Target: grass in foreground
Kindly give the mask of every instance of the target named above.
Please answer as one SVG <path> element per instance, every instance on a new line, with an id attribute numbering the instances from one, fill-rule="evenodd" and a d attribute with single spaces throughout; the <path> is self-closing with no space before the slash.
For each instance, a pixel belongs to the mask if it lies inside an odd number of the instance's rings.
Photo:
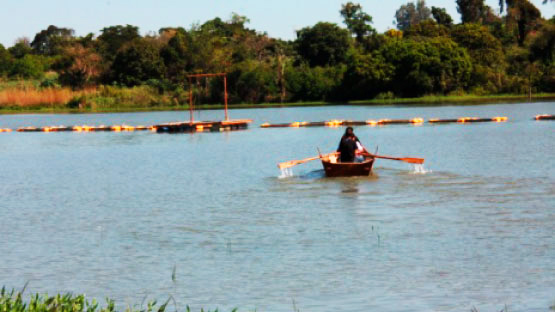
<path id="1" fill-rule="evenodd" d="M 42 295 L 37 294 L 31 295 L 29 301 L 23 300 L 22 292 L 9 292 L 2 288 L 0 292 L 0 311 L 3 312 L 115 312 L 119 311 L 116 307 L 114 300 L 106 299 L 106 304 L 102 306 L 94 299 L 90 301 L 86 299 L 85 295 L 78 295 L 68 294 L 62 295 L 58 294 L 54 296 Z M 165 312 L 167 308 L 171 307 L 170 301 L 172 298 L 171 296 L 166 302 L 160 305 L 155 301 L 148 302 L 145 308 L 142 304 L 138 307 L 134 306 L 125 308 L 123 312 Z M 187 306 L 184 311 L 191 312 L 191 309 Z M 178 307 L 173 307 L 176 312 Z M 237 312 L 235 308 L 232 312 Z M 208 309 L 206 312 L 210 312 Z"/>
<path id="2" fill-rule="evenodd" d="M 90 301 L 86 299 L 85 295 L 74 295 L 70 293 L 62 295 L 58 294 L 54 296 L 42 295 L 37 294 L 31 295 L 29 301 L 23 300 L 23 294 L 25 287 L 20 293 L 13 290 L 9 292 L 3 287 L 0 291 L 0 312 L 116 312 L 120 311 L 127 312 L 164 312 L 168 309 L 174 309 L 173 311 L 177 312 L 178 308 L 173 297 L 169 298 L 161 305 L 154 301 L 147 302 L 145 307 L 143 302 L 140 306 L 128 306 L 123 310 L 118 310 L 114 300 L 106 298 L 106 304 L 102 306 L 94 299 Z M 183 312 L 191 312 L 190 306 L 186 306 Z M 293 300 L 293 311 L 299 311 L 296 307 L 295 300 Z M 555 302 L 548 310 L 555 311 Z M 479 312 L 474 306 L 469 312 Z M 501 311 L 507 312 L 509 307 L 505 306 Z M 236 308 L 230 312 L 237 312 Z M 212 312 L 219 312 L 217 309 Z M 205 312 L 202 308 L 200 312 Z M 206 310 L 206 312 L 210 312 L 210 310 Z"/>

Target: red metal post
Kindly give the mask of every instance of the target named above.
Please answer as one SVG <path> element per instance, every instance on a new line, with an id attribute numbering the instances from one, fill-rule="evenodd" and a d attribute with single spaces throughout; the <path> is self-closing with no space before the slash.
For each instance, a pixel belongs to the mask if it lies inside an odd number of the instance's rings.
<path id="1" fill-rule="evenodd" d="M 228 121 L 228 102 L 227 85 L 227 77 L 228 76 L 224 75 L 224 98 L 225 116 L 225 121 Z"/>
<path id="2" fill-rule="evenodd" d="M 190 84 L 189 93 L 189 102 L 190 120 L 191 125 L 194 121 L 193 106 L 192 89 L 192 80 L 189 76 L 189 86 Z"/>
<path id="3" fill-rule="evenodd" d="M 190 120 L 191 125 L 194 121 L 193 111 L 194 109 L 192 91 L 192 82 L 193 78 L 210 77 L 219 77 L 223 76 L 224 78 L 224 87 L 225 121 L 229 120 L 228 116 L 228 112 L 227 105 L 228 107 L 227 80 L 227 73 L 213 73 L 211 74 L 192 74 L 187 76 L 189 81 L 190 86 L 189 95 Z"/>

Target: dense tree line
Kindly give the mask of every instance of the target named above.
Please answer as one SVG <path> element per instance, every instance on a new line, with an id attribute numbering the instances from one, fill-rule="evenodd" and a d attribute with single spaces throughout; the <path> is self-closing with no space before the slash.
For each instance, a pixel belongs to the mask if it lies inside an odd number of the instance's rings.
<path id="1" fill-rule="evenodd" d="M 347 2 L 339 10 L 346 26 L 323 22 L 298 30 L 296 41 L 283 41 L 248 28 L 248 18 L 235 14 L 227 21 L 216 18 L 190 28 L 165 28 L 142 37 L 137 26 L 127 25 L 110 26 L 101 30 L 99 35 L 75 36 L 73 29 L 50 26 L 30 40 L 23 38 L 7 49 L 0 44 L 0 77 L 7 79 L 41 79 L 44 87 L 60 85 L 77 89 L 100 85 L 113 85 L 125 87 L 148 85 L 161 94 L 173 94 L 178 101 L 184 101 L 189 87 L 188 74 L 227 72 L 231 102 L 246 102 L 250 103 L 319 100 L 348 100 L 397 97 L 411 97 L 429 94 L 479 94 L 545 92 L 555 92 L 555 17 L 544 19 L 537 8 L 527 0 L 500 0 L 501 12 L 497 12 L 480 0 L 456 0 L 462 23 L 456 25 L 444 8 L 428 7 L 424 0 L 418 0 L 401 6 L 395 13 L 397 27 L 380 34 L 372 26 L 372 17 L 358 4 Z M 205 102 L 222 102 L 223 84 L 217 79 L 193 81 L 196 96 Z M 56 79 L 44 79 L 46 72 L 57 72 Z"/>

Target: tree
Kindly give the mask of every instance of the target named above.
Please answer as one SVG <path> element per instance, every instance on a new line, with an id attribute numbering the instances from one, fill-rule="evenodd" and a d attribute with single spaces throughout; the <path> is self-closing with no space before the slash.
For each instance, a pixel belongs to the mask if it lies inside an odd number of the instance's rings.
<path id="1" fill-rule="evenodd" d="M 151 79 L 162 79 L 165 71 L 165 67 L 161 57 L 157 46 L 151 42 L 143 39 L 136 39 L 124 47 L 117 53 L 111 68 L 114 81 L 127 86 L 132 86 L 139 85 Z"/>
<path id="2" fill-rule="evenodd" d="M 82 47 L 87 48 L 91 48 L 93 47 L 95 42 L 94 37 L 96 36 L 92 33 L 90 33 L 86 35 L 87 36 L 77 38 L 76 41 L 76 43 L 80 44 Z"/>
<path id="3" fill-rule="evenodd" d="M 463 23 L 481 23 L 484 21 L 484 17 L 486 17 L 491 10 L 491 8 L 485 5 L 483 0 L 456 0 L 457 6 L 457 10 L 461 15 L 461 19 Z"/>
<path id="4" fill-rule="evenodd" d="M 30 45 L 35 52 L 39 54 L 52 56 L 60 53 L 63 48 L 68 45 L 69 41 L 73 38 L 74 30 L 69 28 L 60 28 L 53 25 L 50 25 L 47 29 L 43 30 L 35 35 L 34 39 Z"/>
<path id="5" fill-rule="evenodd" d="M 314 67 L 310 67 L 306 64 L 302 64 L 297 67 L 288 67 L 285 72 L 287 89 L 291 95 L 291 101 L 297 101 L 328 100 L 337 97 L 336 93 L 339 88 L 345 72 L 345 66 L 341 65 L 332 67 L 324 67 L 318 66 Z"/>
<path id="6" fill-rule="evenodd" d="M 75 89 L 82 88 L 93 81 L 98 78 L 101 72 L 101 57 L 91 49 L 78 44 L 67 48 L 64 54 L 65 60 L 65 65 L 63 69 L 61 69 L 59 79 L 63 85 L 68 85 Z"/>
<path id="7" fill-rule="evenodd" d="M 192 70 L 192 58 L 190 49 L 192 37 L 182 28 L 176 30 L 175 35 L 171 38 L 166 46 L 162 48 L 161 55 L 167 70 L 167 75 L 170 80 L 176 83 L 183 83 L 186 79 L 186 74 Z"/>
<path id="8" fill-rule="evenodd" d="M 555 21 L 544 21 L 544 22 L 540 29 L 534 34 L 529 35 L 527 41 L 529 56 L 529 62 L 536 65 L 535 66 L 541 73 L 536 79 L 539 90 L 546 92 L 555 92 Z M 536 69 L 531 64 L 530 69 Z M 531 70 L 528 74 L 532 74 Z"/>
<path id="9" fill-rule="evenodd" d="M 368 54 L 360 53 L 355 49 L 349 56 L 347 63 L 347 68 L 342 88 L 348 99 L 368 99 L 373 98 L 379 93 L 386 90 L 393 77 L 395 72 L 395 68 L 391 63 L 386 61 L 382 54 L 377 51 Z"/>
<path id="10" fill-rule="evenodd" d="M 121 48 L 126 44 L 140 38 L 139 32 L 139 28 L 135 26 L 129 25 L 124 26 L 120 25 L 103 28 L 101 31 L 101 35 L 98 37 L 97 42 L 99 47 L 98 48 L 103 57 L 110 62 L 113 61 L 115 56 L 119 50 Z"/>
<path id="11" fill-rule="evenodd" d="M 449 36 L 449 29 L 445 26 L 439 24 L 432 20 L 427 20 L 412 26 L 404 32 L 404 37 L 408 38 L 413 37 L 430 37 Z"/>
<path id="12" fill-rule="evenodd" d="M 395 15 L 397 23 L 397 28 L 403 31 L 407 29 L 411 26 L 431 18 L 431 11 L 426 5 L 425 0 L 417 0 L 416 6 L 412 1 L 404 5 L 403 5 L 397 10 Z"/>
<path id="13" fill-rule="evenodd" d="M 21 78 L 30 79 L 36 79 L 40 78 L 44 75 L 44 71 L 46 67 L 45 63 L 42 57 L 36 55 L 28 54 L 23 57 L 15 61 L 11 70 L 10 76 Z"/>
<path id="14" fill-rule="evenodd" d="M 291 49 L 291 45 L 286 42 L 282 41 L 277 41 L 275 47 L 275 58 L 276 78 L 278 86 L 280 89 L 280 101 L 281 103 L 285 102 L 287 95 L 286 80 L 285 73 L 286 69 L 291 63 L 291 58 L 289 55 L 293 54 L 289 50 Z"/>
<path id="15" fill-rule="evenodd" d="M 269 64 L 258 62 L 254 60 L 250 60 L 234 66 L 234 70 L 230 74 L 230 85 L 236 94 L 241 100 L 249 103 L 272 102 L 276 102 L 279 98 L 279 88 L 276 81 L 274 72 Z M 222 92 L 218 92 L 219 94 L 223 93 L 223 89 Z M 219 84 L 221 85 L 221 80 Z"/>
<path id="16" fill-rule="evenodd" d="M 439 25 L 442 25 L 447 27 L 451 27 L 453 24 L 453 20 L 451 16 L 447 13 L 445 8 L 441 8 L 432 6 L 432 13 L 433 17 Z"/>
<path id="17" fill-rule="evenodd" d="M 363 11 L 361 5 L 349 2 L 341 6 L 340 14 L 344 17 L 344 22 L 349 30 L 354 34 L 358 42 L 362 42 L 362 41 L 365 36 L 372 35 L 376 33 L 375 29 L 371 26 L 372 22 L 372 17 L 368 14 Z"/>
<path id="18" fill-rule="evenodd" d="M 512 0 L 499 0 L 500 12 L 503 12 L 504 10 L 505 4 L 506 2 L 509 7 L 510 5 L 510 3 L 514 1 Z M 555 1 L 555 0 L 543 0 L 543 4 L 548 4 L 546 3 L 551 2 Z"/>
<path id="19" fill-rule="evenodd" d="M 527 0 L 506 0 L 507 8 L 508 13 L 507 18 L 509 22 L 516 22 L 517 27 L 518 31 L 518 41 L 519 45 L 523 45 L 527 35 L 536 26 L 536 22 L 541 16 L 541 12 L 531 3 Z"/>
<path id="20" fill-rule="evenodd" d="M 465 49 L 447 37 L 437 37 L 428 39 L 412 40 L 389 40 L 380 50 L 383 59 L 394 67 L 394 73 L 388 88 L 398 94 L 404 96 L 418 96 L 433 93 L 447 93 L 458 88 L 465 87 L 469 81 L 472 65 L 470 58 Z"/>
<path id="21" fill-rule="evenodd" d="M 8 50 L 13 57 L 18 59 L 23 57 L 28 54 L 32 54 L 32 49 L 29 42 L 28 38 L 23 37 L 23 38 L 18 39 L 14 45 L 15 46 L 10 47 Z"/>
<path id="22" fill-rule="evenodd" d="M 461 46 L 466 48 L 472 57 L 474 63 L 486 66 L 496 64 L 503 60 L 503 53 L 502 46 L 499 40 L 492 35 L 486 26 L 484 26 L 477 24 L 462 24 L 454 27 L 451 33 L 452 39 Z"/>
<path id="23" fill-rule="evenodd" d="M 484 91 L 493 92 L 497 92 L 502 86 L 503 82 L 502 77 L 506 66 L 502 44 L 496 37 L 494 37 L 486 26 L 478 24 L 461 24 L 453 27 L 451 34 L 452 38 L 461 46 L 467 49 L 473 61 L 473 69 L 471 81 L 473 85 L 478 87 Z"/>
<path id="24" fill-rule="evenodd" d="M 546 65 L 555 65 L 555 22 L 545 22 L 539 30 L 533 37 L 531 35 L 531 41 L 529 45 L 530 55 L 531 59 L 535 61 L 539 60 Z"/>
<path id="25" fill-rule="evenodd" d="M 13 60 L 13 58 L 11 54 L 5 48 L 1 43 L 0 46 L 0 77 L 4 76 L 4 75 L 8 74 L 12 66 Z"/>
<path id="26" fill-rule="evenodd" d="M 235 52 L 239 52 L 239 47 L 243 50 L 245 58 L 237 62 L 246 60 L 248 58 L 245 45 L 242 44 L 242 40 L 246 40 L 246 38 L 237 38 L 237 45 L 232 45 L 235 41 L 233 34 L 231 37 L 222 36 L 215 29 L 208 27 L 192 28 L 189 32 L 191 38 L 189 41 L 188 52 L 190 60 L 190 70 L 194 72 L 218 72 L 225 71 Z"/>
<path id="27" fill-rule="evenodd" d="M 301 57 L 308 61 L 311 66 L 319 66 L 336 65 L 345 61 L 347 51 L 350 45 L 350 36 L 348 31 L 332 23 L 320 22 L 312 27 L 306 27 L 298 31 L 296 43 L 297 47 L 297 51 Z"/>

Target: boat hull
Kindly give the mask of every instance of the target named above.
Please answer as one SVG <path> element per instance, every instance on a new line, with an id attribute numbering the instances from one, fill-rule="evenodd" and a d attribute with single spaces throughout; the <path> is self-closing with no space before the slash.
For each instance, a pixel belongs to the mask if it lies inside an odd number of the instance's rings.
<path id="1" fill-rule="evenodd" d="M 327 177 L 342 177 L 365 176 L 369 176 L 372 170 L 374 162 L 374 158 L 368 158 L 364 161 L 360 163 L 351 163 L 331 162 L 328 158 L 322 159 L 322 163 Z"/>

